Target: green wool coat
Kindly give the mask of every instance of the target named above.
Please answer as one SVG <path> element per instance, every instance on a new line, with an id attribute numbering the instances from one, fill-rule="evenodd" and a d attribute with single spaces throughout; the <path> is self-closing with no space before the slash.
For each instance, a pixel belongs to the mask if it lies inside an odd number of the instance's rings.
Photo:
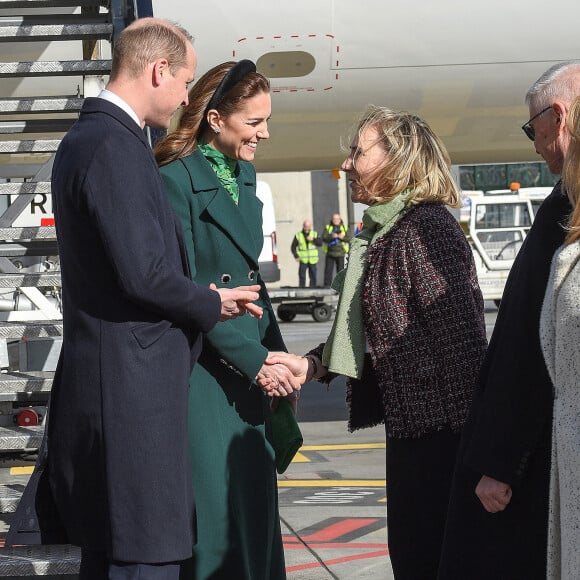
<path id="1" fill-rule="evenodd" d="M 279 521 L 274 453 L 271 444 L 269 399 L 255 383 L 254 379 L 265 360 L 269 350 L 286 350 L 266 289 L 258 270 L 258 258 L 263 244 L 262 221 L 262 203 L 256 196 L 256 174 L 252 164 L 240 161 L 238 165 L 239 205 L 235 204 L 201 153 L 197 151 L 191 155 L 162 167 L 161 171 L 172 206 L 181 220 L 193 278 L 200 286 L 215 283 L 219 288 L 255 284 L 261 285 L 259 305 L 264 309 L 263 318 L 259 320 L 248 315 L 217 324 L 204 338 L 202 354 L 191 375 L 189 407 L 189 432 L 197 513 L 198 541 L 194 551 L 194 560 L 182 572 L 182 578 L 198 580 L 208 578 L 234 578 L 242 580 L 276 580 L 285 578 L 284 561 Z"/>

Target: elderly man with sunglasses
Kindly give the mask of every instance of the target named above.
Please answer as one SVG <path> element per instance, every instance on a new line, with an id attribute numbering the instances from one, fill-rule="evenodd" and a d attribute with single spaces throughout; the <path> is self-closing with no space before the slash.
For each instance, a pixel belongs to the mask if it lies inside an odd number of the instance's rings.
<path id="1" fill-rule="evenodd" d="M 535 580 L 546 579 L 546 569 L 552 404 L 553 388 L 542 356 L 539 339 L 539 317 L 553 253 L 563 243 L 566 231 L 563 226 L 571 208 L 559 181 L 544 202 L 511 270 L 494 330 L 482 368 L 469 419 L 464 428 L 452 492 L 438 580 L 470 579 Z M 557 64 L 546 71 L 525 94 L 531 118 L 521 127 L 553 174 L 560 174 L 570 138 L 566 126 L 566 114 L 571 103 L 580 93 L 580 61 Z"/>

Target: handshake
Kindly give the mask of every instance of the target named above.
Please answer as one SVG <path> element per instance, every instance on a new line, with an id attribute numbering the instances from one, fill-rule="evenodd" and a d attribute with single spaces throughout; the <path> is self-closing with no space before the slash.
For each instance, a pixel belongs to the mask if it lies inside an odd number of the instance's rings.
<path id="1" fill-rule="evenodd" d="M 288 396 L 292 399 L 297 399 L 302 385 L 313 378 L 317 378 L 318 372 L 317 373 L 318 364 L 313 357 L 309 356 L 303 357 L 289 353 L 283 352 L 270 352 L 265 362 L 261 368 L 256 378 L 259 385 L 265 393 L 272 397 L 284 397 Z"/>

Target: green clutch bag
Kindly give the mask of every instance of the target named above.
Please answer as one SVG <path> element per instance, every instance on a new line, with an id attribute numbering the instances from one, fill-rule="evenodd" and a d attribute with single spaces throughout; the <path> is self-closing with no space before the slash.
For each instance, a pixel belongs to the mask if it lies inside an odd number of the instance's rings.
<path id="1" fill-rule="evenodd" d="M 275 459 L 277 472 L 281 474 L 285 472 L 296 453 L 303 444 L 303 438 L 290 402 L 282 397 L 276 410 L 272 415 L 272 429 L 273 445 L 275 453 Z"/>

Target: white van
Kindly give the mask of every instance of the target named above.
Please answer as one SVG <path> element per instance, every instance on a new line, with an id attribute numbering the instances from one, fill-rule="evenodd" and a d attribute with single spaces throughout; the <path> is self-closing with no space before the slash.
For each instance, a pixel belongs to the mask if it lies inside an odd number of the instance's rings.
<path id="1" fill-rule="evenodd" d="M 262 251 L 259 257 L 259 269 L 262 279 L 267 283 L 272 282 L 276 282 L 280 280 L 280 271 L 278 263 L 276 236 L 276 223 L 273 199 L 272 193 L 269 184 L 263 181 L 258 181 L 257 184 L 256 194 L 263 204 L 262 216 L 263 220 L 263 246 Z"/>

